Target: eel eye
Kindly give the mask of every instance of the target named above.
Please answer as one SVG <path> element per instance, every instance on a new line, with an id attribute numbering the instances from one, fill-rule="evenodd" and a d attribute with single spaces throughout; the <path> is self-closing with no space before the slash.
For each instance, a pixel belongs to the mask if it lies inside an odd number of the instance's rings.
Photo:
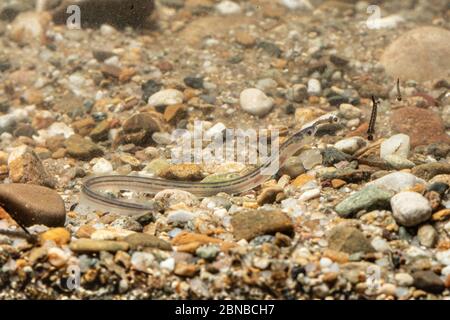
<path id="1" fill-rule="evenodd" d="M 339 120 L 339 118 L 335 116 L 332 117 L 332 122 L 337 123 Z"/>
<path id="2" fill-rule="evenodd" d="M 313 134 L 313 130 L 312 129 L 308 129 L 306 132 L 307 135 L 310 136 Z"/>

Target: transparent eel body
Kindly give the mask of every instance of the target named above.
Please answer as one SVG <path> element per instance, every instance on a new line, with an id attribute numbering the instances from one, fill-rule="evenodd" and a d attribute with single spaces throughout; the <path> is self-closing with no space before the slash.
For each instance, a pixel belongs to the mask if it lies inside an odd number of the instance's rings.
<path id="1" fill-rule="evenodd" d="M 273 165 L 276 160 L 277 167 L 282 167 L 285 163 L 287 159 L 304 146 L 312 142 L 320 125 L 326 123 L 338 122 L 338 118 L 334 115 L 326 115 L 306 126 L 292 135 L 279 147 L 279 151 L 276 155 L 272 155 L 267 161 L 257 168 L 244 175 L 224 181 L 216 182 L 200 182 L 178 181 L 155 178 L 135 176 L 116 175 L 94 176 L 85 180 L 82 186 L 79 205 L 90 210 L 113 211 L 120 214 L 133 215 L 151 211 L 155 209 L 154 203 L 147 201 L 137 201 L 121 199 L 116 199 L 104 194 L 105 190 L 114 192 L 126 190 L 134 192 L 139 192 L 147 194 L 154 194 L 160 191 L 168 189 L 176 189 L 189 192 L 200 197 L 205 197 L 215 195 L 220 192 L 231 194 L 238 194 L 252 189 L 260 185 L 272 176 L 266 173 L 268 168 Z"/>

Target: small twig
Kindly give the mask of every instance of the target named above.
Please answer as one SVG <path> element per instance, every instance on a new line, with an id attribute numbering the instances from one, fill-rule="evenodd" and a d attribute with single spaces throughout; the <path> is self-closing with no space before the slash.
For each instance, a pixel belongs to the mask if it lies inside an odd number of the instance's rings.
<path id="1" fill-rule="evenodd" d="M 375 97 L 373 96 L 372 95 L 372 100 L 373 104 L 370 121 L 369 122 L 369 126 L 367 132 L 369 141 L 372 141 L 374 137 L 373 136 L 375 132 L 375 126 L 377 114 L 378 103 Z"/>

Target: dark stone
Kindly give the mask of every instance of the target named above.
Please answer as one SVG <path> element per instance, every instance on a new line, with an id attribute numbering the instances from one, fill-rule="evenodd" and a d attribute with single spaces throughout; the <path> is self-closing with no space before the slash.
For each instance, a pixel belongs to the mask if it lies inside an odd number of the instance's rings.
<path id="1" fill-rule="evenodd" d="M 108 59 L 114 56 L 115 55 L 113 52 L 101 50 L 94 50 L 93 53 L 94 58 L 99 62 L 103 62 Z"/>
<path id="2" fill-rule="evenodd" d="M 439 193 L 439 194 L 442 198 L 443 196 L 447 191 L 449 189 L 449 185 L 448 185 L 445 183 L 440 182 L 436 182 L 428 186 L 427 190 L 429 191 L 433 191 Z"/>
<path id="3" fill-rule="evenodd" d="M 418 289 L 424 290 L 424 291 L 436 294 L 442 293 L 445 289 L 445 285 L 438 275 L 431 271 L 418 271 L 413 274 L 414 282 L 414 286 Z"/>
<path id="4" fill-rule="evenodd" d="M 282 51 L 278 46 L 271 42 L 263 41 L 262 41 L 258 43 L 257 47 L 262 49 L 271 56 L 280 57 L 282 53 Z"/>
<path id="5" fill-rule="evenodd" d="M 202 89 L 203 87 L 203 78 L 199 77 L 192 76 L 188 76 L 184 78 L 184 84 L 188 86 L 195 89 Z"/>
<path id="6" fill-rule="evenodd" d="M 349 161 L 351 160 L 351 156 L 335 148 L 331 147 L 327 148 L 325 148 L 322 152 L 323 159 L 322 164 L 325 166 L 331 166 L 342 161 Z"/>
<path id="7" fill-rule="evenodd" d="M 343 103 L 350 103 L 349 98 L 342 96 L 337 95 L 333 95 L 327 98 L 329 103 L 333 106 L 338 106 Z"/>
<path id="8" fill-rule="evenodd" d="M 330 57 L 330 61 L 335 65 L 341 67 L 347 66 L 346 65 L 350 62 L 347 59 L 340 57 L 336 55 L 331 55 Z"/>
<path id="9" fill-rule="evenodd" d="M 64 202 L 57 192 L 51 189 L 37 185 L 23 184 L 2 184 L 0 187 L 0 206 L 6 210 L 10 215 L 14 219 L 20 224 L 25 226 L 29 226 L 37 224 L 42 224 L 51 227 L 55 227 L 64 226 L 66 215 Z"/>
<path id="10" fill-rule="evenodd" d="M 450 164 L 448 163 L 436 162 L 438 163 L 428 163 L 417 166 L 412 169 L 411 173 L 418 177 L 423 179 L 425 180 L 429 180 L 435 176 L 441 174 L 450 174 Z"/>
<path id="11" fill-rule="evenodd" d="M 16 137 L 24 136 L 27 137 L 32 137 L 36 132 L 34 128 L 31 125 L 27 124 L 19 124 L 14 131 L 13 134 Z"/>
<path id="12" fill-rule="evenodd" d="M 154 94 L 159 91 L 162 87 L 162 85 L 154 80 L 148 80 L 148 81 L 142 84 L 141 88 L 143 93 L 142 96 L 142 100 L 146 102 L 147 103 L 149 98 Z"/>

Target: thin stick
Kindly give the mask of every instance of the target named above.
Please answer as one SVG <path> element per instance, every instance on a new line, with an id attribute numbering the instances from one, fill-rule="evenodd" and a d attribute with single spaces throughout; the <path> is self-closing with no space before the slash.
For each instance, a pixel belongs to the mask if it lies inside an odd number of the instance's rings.
<path id="1" fill-rule="evenodd" d="M 373 136 L 375 132 L 375 126 L 377 114 L 377 110 L 378 104 L 374 96 L 372 96 L 372 100 L 373 104 L 372 108 L 371 117 L 369 123 L 368 131 L 367 132 L 369 141 L 372 141 L 374 137 Z"/>
<path id="2" fill-rule="evenodd" d="M 402 101 L 402 97 L 400 89 L 400 80 L 398 77 L 397 82 L 397 101 Z"/>

